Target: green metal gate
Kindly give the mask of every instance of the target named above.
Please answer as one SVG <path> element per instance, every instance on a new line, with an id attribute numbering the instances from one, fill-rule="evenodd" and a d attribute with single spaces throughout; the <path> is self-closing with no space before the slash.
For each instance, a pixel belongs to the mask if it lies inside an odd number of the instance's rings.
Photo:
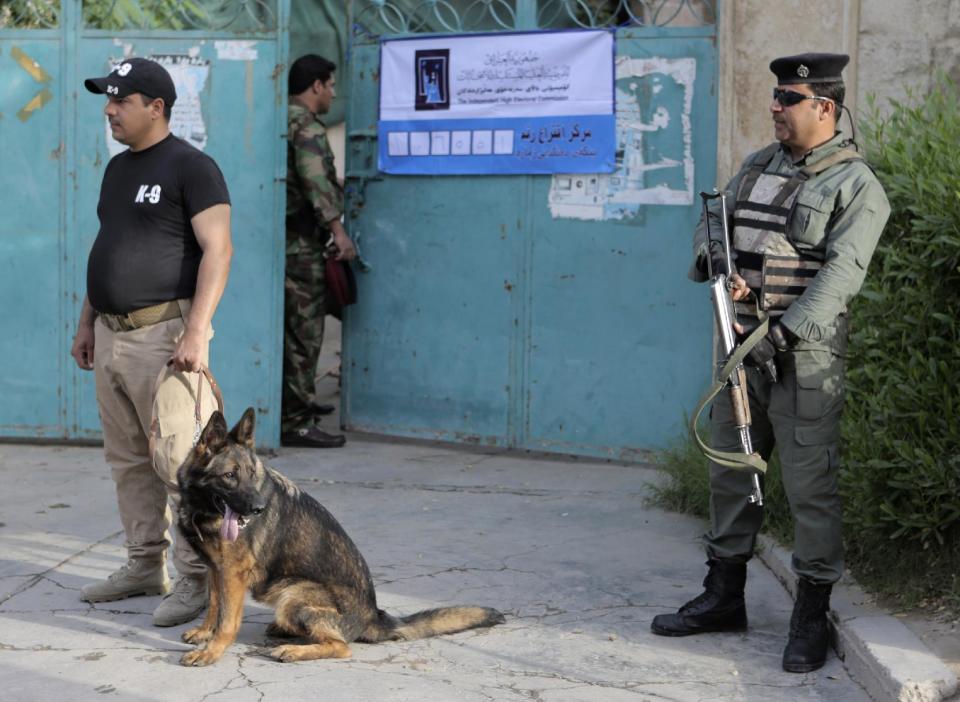
<path id="1" fill-rule="evenodd" d="M 259 409 L 263 444 L 273 445 L 278 437 L 282 338 L 283 225 L 285 161 L 285 73 L 289 0 L 99 0 L 67 1 L 11 0 L 0 11 L 0 206 L 8 215 L 0 220 L 0 244 L 3 248 L 0 294 L 8 311 L 0 351 L 7 360 L 0 371 L 0 437 L 86 439 L 100 435 L 92 374 L 78 370 L 68 353 L 85 289 L 86 258 L 97 232 L 96 205 L 103 171 L 109 158 L 123 147 L 111 140 L 102 112 L 104 100 L 83 90 L 82 78 L 102 75 L 125 56 L 146 56 L 164 62 L 176 81 L 179 94 L 171 122 L 172 131 L 213 156 L 223 171 L 233 199 L 234 260 L 228 288 L 215 318 L 211 365 L 223 388 L 231 417 L 250 404 Z"/>
<path id="2" fill-rule="evenodd" d="M 344 341 L 344 421 L 348 427 L 390 434 L 633 460 L 667 443 L 682 430 L 682 420 L 709 378 L 710 313 L 702 291 L 686 281 L 691 233 L 698 217 L 697 191 L 714 187 L 716 176 L 717 3 L 686 0 L 503 0 L 404 2 L 400 0 L 354 0 L 351 5 L 350 87 L 347 157 L 348 225 L 371 269 L 359 275 L 360 303 L 349 310 Z M 378 114 L 379 39 L 418 35 L 616 26 L 617 172 L 607 175 L 499 176 L 388 176 L 378 172 L 375 139 Z"/>

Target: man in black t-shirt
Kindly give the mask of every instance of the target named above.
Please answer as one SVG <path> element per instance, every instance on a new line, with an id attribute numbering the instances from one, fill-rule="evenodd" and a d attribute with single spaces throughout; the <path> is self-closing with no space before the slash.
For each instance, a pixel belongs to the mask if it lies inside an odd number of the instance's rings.
<path id="1" fill-rule="evenodd" d="M 165 564 L 173 507 L 177 509 L 176 474 L 214 406 L 211 390 L 198 372 L 207 363 L 212 317 L 224 290 L 232 257 L 229 193 L 219 168 L 210 157 L 169 133 L 169 118 L 177 92 L 165 68 L 148 59 L 132 58 L 119 63 L 107 77 L 85 80 L 87 90 L 108 96 L 105 110 L 114 139 L 130 148 L 114 157 L 105 169 L 97 211 L 101 226 L 88 259 L 87 289 L 71 353 L 81 369 L 94 369 L 106 459 L 115 480 L 120 514 L 129 561 L 106 580 L 85 585 L 80 598 L 94 603 L 141 595 L 167 594 L 152 616 L 155 626 L 172 626 L 196 618 L 206 605 L 206 571 L 201 561 L 179 534 L 172 555 L 179 576 L 171 592 Z"/>

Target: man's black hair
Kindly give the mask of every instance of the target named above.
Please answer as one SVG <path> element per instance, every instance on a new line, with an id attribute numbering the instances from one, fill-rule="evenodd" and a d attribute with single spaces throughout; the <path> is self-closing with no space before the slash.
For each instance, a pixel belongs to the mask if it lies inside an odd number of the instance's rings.
<path id="1" fill-rule="evenodd" d="M 307 54 L 297 59 L 291 66 L 288 77 L 288 94 L 293 95 L 298 95 L 311 86 L 316 79 L 324 83 L 328 81 L 336 69 L 336 65 L 331 61 L 321 56 L 314 54 Z"/>
<path id="2" fill-rule="evenodd" d="M 815 95 L 831 99 L 836 103 L 836 116 L 837 122 L 839 122 L 845 97 L 845 85 L 843 81 L 834 81 L 809 85 Z"/>
<path id="3" fill-rule="evenodd" d="M 172 106 L 168 104 L 164 101 L 163 115 L 166 121 L 169 122 L 171 118 L 172 110 Z M 143 106 L 146 107 L 150 105 L 156 98 L 155 98 L 140 93 Z"/>

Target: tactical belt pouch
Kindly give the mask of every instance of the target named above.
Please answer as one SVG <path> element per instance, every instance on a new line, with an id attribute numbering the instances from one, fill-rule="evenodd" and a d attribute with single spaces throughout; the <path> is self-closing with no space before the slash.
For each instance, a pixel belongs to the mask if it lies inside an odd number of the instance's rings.
<path id="1" fill-rule="evenodd" d="M 820 261 L 795 257 L 771 255 L 763 255 L 760 303 L 762 309 L 774 315 L 784 312 L 806 289 L 823 265 Z"/>

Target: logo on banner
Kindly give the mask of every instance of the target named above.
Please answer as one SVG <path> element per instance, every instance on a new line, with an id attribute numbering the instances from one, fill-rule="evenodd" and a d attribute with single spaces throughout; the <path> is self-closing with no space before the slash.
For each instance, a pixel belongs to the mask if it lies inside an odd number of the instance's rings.
<path id="1" fill-rule="evenodd" d="M 431 50 L 415 50 L 415 110 L 445 110 L 450 108 L 449 83 L 449 49 L 435 49 Z"/>

